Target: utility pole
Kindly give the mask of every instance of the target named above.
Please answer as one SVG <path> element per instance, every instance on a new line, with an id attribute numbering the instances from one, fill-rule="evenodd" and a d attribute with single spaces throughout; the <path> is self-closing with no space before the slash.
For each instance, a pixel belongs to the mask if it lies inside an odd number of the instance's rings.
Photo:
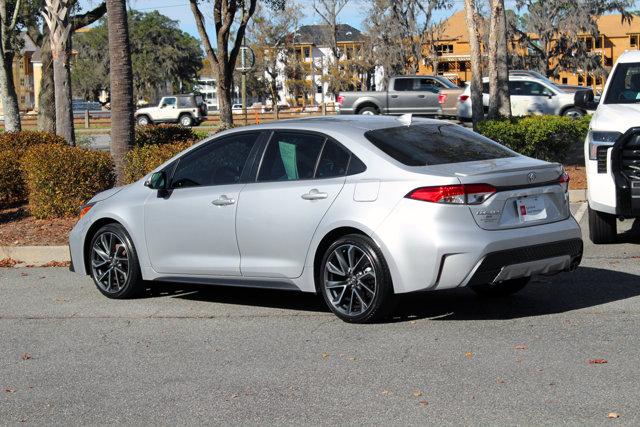
<path id="1" fill-rule="evenodd" d="M 242 111 L 244 119 L 244 124 L 247 125 L 247 116 L 246 93 L 246 51 L 245 38 L 243 34 L 243 37 L 241 51 L 241 67 L 242 71 L 241 76 L 241 87 L 242 107 Z"/>

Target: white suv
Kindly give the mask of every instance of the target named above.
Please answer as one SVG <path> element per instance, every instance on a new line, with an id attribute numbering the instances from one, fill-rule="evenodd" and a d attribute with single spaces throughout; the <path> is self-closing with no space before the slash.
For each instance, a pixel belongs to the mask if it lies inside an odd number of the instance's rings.
<path id="1" fill-rule="evenodd" d="M 185 94 L 163 97 L 157 106 L 141 108 L 135 112 L 135 119 L 137 124 L 142 126 L 159 123 L 178 123 L 187 127 L 192 126 L 196 126 L 206 119 L 207 113 L 207 106 L 201 95 Z"/>
<path id="2" fill-rule="evenodd" d="M 548 79 L 539 79 L 531 76 L 515 75 L 510 75 L 509 80 L 510 99 L 513 116 L 522 116 L 536 114 L 543 114 L 558 115 L 578 118 L 586 114 L 585 109 L 574 106 L 574 93 L 560 88 Z M 469 84 L 458 98 L 458 116 L 460 120 L 470 120 L 472 116 L 470 89 Z M 483 103 L 486 111 L 489 104 L 489 78 L 483 78 Z"/>
<path id="3" fill-rule="evenodd" d="M 585 142 L 585 158 L 588 188 L 587 196 L 589 205 L 589 227 L 591 240 L 595 243 L 612 243 L 616 237 L 616 218 L 640 218 L 640 51 L 624 52 L 618 59 L 609 76 L 599 103 L 594 102 L 594 96 L 591 90 L 575 92 L 575 103 L 582 108 L 596 110 L 590 122 L 590 129 Z"/>

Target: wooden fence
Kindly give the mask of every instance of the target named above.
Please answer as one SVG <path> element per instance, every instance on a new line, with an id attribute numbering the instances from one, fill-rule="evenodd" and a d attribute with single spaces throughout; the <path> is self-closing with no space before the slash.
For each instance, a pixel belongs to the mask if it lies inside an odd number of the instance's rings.
<path id="1" fill-rule="evenodd" d="M 265 123 L 278 120 L 327 115 L 333 115 L 337 113 L 337 109 L 335 104 L 328 104 L 324 107 L 293 108 L 282 110 L 277 113 L 273 111 L 265 112 L 255 109 L 248 109 L 246 114 L 233 112 L 234 123 L 238 125 L 243 125 Z M 111 127 L 111 120 L 109 112 L 95 111 L 88 111 L 74 116 L 74 124 L 76 129 L 107 129 Z M 37 129 L 37 117 L 35 114 L 21 115 L 21 121 L 23 129 Z M 209 112 L 207 118 L 202 124 L 202 126 L 216 126 L 220 124 L 220 118 L 218 112 Z M 0 121 L 0 130 L 5 126 Z"/>

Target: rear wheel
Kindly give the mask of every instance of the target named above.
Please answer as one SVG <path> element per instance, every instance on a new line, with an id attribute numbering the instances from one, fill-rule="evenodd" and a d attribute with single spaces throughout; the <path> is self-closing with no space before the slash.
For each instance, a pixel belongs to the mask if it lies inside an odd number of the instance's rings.
<path id="1" fill-rule="evenodd" d="M 358 114 L 363 115 L 377 115 L 380 113 L 379 112 L 376 107 L 368 106 L 366 107 L 364 107 L 358 110 Z"/>
<path id="2" fill-rule="evenodd" d="M 494 284 L 485 284 L 472 286 L 471 289 L 480 295 L 490 297 L 503 297 L 511 295 L 520 291 L 529 283 L 531 277 L 524 277 L 522 278 L 513 279 Z"/>
<path id="3" fill-rule="evenodd" d="M 338 317 L 347 322 L 358 323 L 367 323 L 379 320 L 392 311 L 395 301 L 389 269 L 380 250 L 370 238 L 361 235 L 353 234 L 338 239 L 327 249 L 323 257 L 320 270 L 316 273 L 317 288 L 322 294 L 327 305 Z"/>
<path id="4" fill-rule="evenodd" d="M 182 115 L 179 120 L 180 124 L 185 127 L 191 127 L 193 124 L 193 119 L 190 115 L 186 114 L 184 115 Z"/>
<path id="5" fill-rule="evenodd" d="M 614 215 L 594 210 L 589 207 L 588 209 L 589 223 L 589 234 L 590 238 L 594 244 L 603 244 L 612 243 L 616 240 L 617 230 L 616 217 Z"/>
<path id="6" fill-rule="evenodd" d="M 578 108 L 572 107 L 564 111 L 562 115 L 566 117 L 573 118 L 580 118 L 584 116 L 585 115 L 584 111 Z"/>
<path id="7" fill-rule="evenodd" d="M 133 297 L 143 289 L 143 283 L 136 251 L 129 235 L 120 224 L 107 224 L 99 230 L 92 238 L 89 255 L 90 259 L 90 273 L 99 291 L 109 298 L 120 299 Z"/>

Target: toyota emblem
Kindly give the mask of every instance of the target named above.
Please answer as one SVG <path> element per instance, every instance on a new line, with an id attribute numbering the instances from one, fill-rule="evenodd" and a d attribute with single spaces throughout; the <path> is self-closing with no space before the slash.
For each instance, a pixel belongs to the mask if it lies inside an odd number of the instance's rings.
<path id="1" fill-rule="evenodd" d="M 528 182 L 531 183 L 535 182 L 537 176 L 535 172 L 530 172 L 527 176 Z"/>

